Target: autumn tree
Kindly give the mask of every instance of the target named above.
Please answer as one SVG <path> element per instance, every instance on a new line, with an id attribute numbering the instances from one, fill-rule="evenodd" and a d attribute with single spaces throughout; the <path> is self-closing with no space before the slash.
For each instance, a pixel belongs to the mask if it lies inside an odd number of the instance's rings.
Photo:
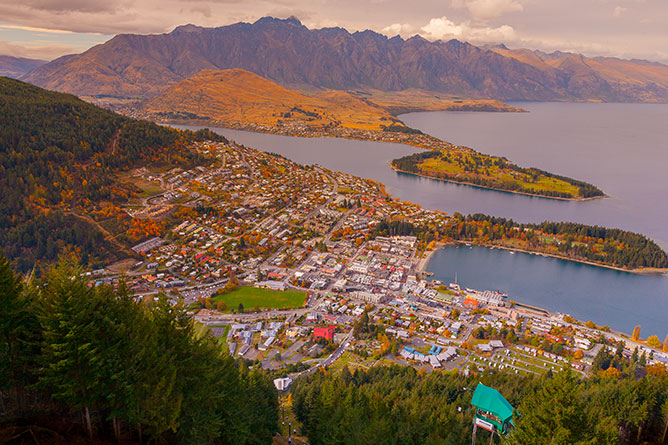
<path id="1" fill-rule="evenodd" d="M 658 337 L 659 336 L 653 335 L 647 338 L 647 344 L 652 347 L 657 349 L 661 348 L 662 344 Z"/>
<path id="2" fill-rule="evenodd" d="M 636 325 L 633 330 L 632 337 L 632 338 L 634 341 L 638 341 L 640 338 L 641 325 Z"/>

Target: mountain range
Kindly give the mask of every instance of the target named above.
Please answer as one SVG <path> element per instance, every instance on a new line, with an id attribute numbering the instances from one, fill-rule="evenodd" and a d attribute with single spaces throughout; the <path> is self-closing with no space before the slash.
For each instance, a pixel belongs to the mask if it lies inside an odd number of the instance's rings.
<path id="1" fill-rule="evenodd" d="M 3 76 L 13 78 L 18 78 L 24 75 L 28 72 L 38 67 L 47 63 L 47 61 L 43 60 L 16 57 L 4 55 L 0 55 L 0 76 Z"/>
<path id="2" fill-rule="evenodd" d="M 240 23 L 214 28 L 187 25 L 178 27 L 170 33 L 157 35 L 122 34 L 81 54 L 64 56 L 29 72 L 21 79 L 42 87 L 83 96 L 108 96 L 130 98 L 152 98 L 172 85 L 205 69 L 219 70 L 241 68 L 288 87 L 305 90 L 325 89 L 398 91 L 416 89 L 469 98 L 492 98 L 502 100 L 548 100 L 650 102 L 668 102 L 668 66 L 644 61 L 629 61 L 607 58 L 587 58 L 578 54 L 560 53 L 547 54 L 536 51 L 510 50 L 504 47 L 484 48 L 456 40 L 431 42 L 417 35 L 406 40 L 398 36 L 390 38 L 372 31 L 350 32 L 341 28 L 308 29 L 295 18 L 281 19 L 266 17 L 252 23 Z"/>

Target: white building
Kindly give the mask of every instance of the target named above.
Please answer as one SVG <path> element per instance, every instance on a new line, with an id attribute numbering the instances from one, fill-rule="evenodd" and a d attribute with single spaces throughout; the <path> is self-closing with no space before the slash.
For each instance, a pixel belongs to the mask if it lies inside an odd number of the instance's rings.
<path id="1" fill-rule="evenodd" d="M 278 391 L 280 391 L 287 390 L 293 381 L 291 378 L 287 377 L 283 378 L 280 378 L 274 379 L 273 383 Z"/>

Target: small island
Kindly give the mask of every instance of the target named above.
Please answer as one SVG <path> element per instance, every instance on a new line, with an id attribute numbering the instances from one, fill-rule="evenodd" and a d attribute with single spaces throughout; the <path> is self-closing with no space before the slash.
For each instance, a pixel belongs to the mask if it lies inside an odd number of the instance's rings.
<path id="1" fill-rule="evenodd" d="M 535 168 L 526 168 L 515 165 L 505 158 L 478 153 L 465 147 L 447 150 L 437 149 L 421 152 L 393 160 L 391 164 L 392 168 L 397 171 L 451 182 L 462 183 L 480 187 L 547 198 L 569 200 L 586 200 L 605 197 L 603 191 L 593 185 L 567 177 L 557 175 Z"/>

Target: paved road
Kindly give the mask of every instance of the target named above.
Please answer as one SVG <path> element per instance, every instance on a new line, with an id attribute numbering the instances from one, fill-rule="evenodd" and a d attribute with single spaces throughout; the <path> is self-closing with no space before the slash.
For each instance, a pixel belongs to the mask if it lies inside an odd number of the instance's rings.
<path id="1" fill-rule="evenodd" d="M 298 373 L 291 374 L 290 377 L 294 380 L 304 375 L 310 374 L 323 367 L 327 367 L 339 359 L 350 345 L 352 341 L 353 329 L 350 332 L 333 353 L 328 357 L 322 361 L 310 368 L 306 370 L 302 371 Z"/>

